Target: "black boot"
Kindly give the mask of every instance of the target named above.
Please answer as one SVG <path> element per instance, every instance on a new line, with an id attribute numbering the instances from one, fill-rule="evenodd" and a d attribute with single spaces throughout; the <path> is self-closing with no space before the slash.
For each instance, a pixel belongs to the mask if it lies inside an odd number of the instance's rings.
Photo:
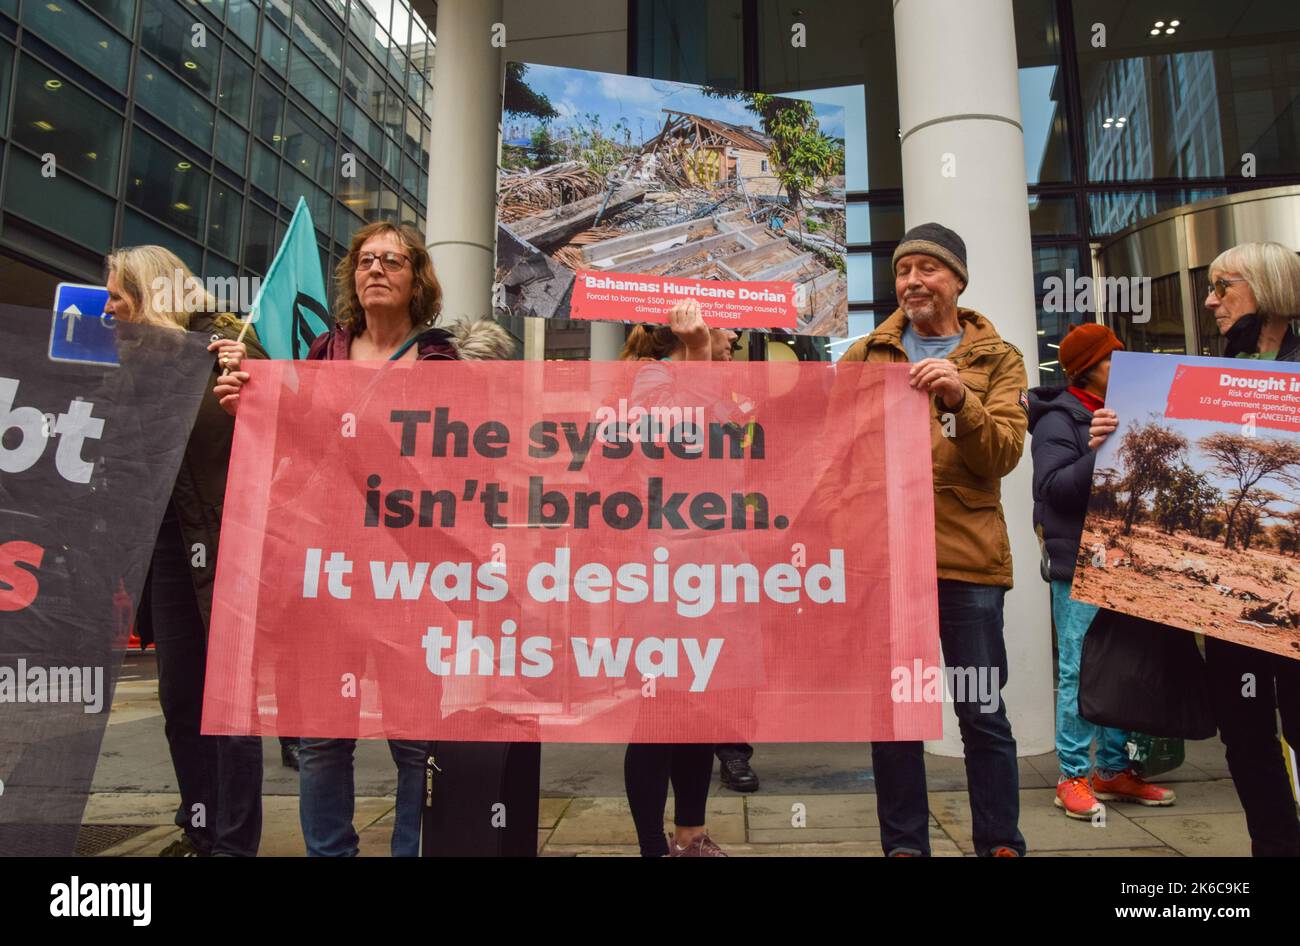
<path id="1" fill-rule="evenodd" d="M 759 787 L 759 779 L 746 759 L 738 758 L 723 759 L 720 764 L 721 781 L 723 786 L 738 792 L 746 793 L 757 791 Z"/>
<path id="2" fill-rule="evenodd" d="M 300 766 L 299 753 L 300 755 L 300 745 L 297 741 L 281 743 L 281 754 L 282 764 L 295 770 L 299 770 Z"/>

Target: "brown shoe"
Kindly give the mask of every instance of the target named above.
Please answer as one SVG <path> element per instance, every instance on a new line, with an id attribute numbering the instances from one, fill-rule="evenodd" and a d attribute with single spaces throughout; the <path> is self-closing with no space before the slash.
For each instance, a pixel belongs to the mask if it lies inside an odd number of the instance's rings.
<path id="1" fill-rule="evenodd" d="M 669 842 L 669 857 L 727 857 L 726 853 L 706 834 L 701 835 L 685 848 L 679 848 L 674 840 Z"/>

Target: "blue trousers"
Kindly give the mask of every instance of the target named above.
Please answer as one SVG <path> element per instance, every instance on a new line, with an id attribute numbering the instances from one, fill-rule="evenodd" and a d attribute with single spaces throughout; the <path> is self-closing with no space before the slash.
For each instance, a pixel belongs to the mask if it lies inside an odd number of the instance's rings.
<path id="1" fill-rule="evenodd" d="M 308 856 L 345 857 L 358 855 L 359 840 L 353 824 L 355 797 L 353 764 L 356 739 L 318 739 L 302 738 L 300 742 L 300 819 Z M 395 817 L 390 851 L 393 857 L 416 857 L 419 851 L 421 807 L 427 743 L 415 741 L 389 740 L 389 749 L 398 771 Z"/>
<path id="2" fill-rule="evenodd" d="M 973 841 L 977 855 L 987 856 L 1000 846 L 1025 854 L 1025 842 L 1018 828 L 1019 784 L 1016 745 L 999 691 L 1007 678 L 1007 661 L 1003 630 L 1003 604 L 1006 588 L 944 579 L 938 581 L 939 627 L 945 666 L 972 670 L 989 678 L 995 671 L 998 684 L 995 709 L 970 698 L 953 702 L 962 738 L 972 815 Z M 884 854 L 906 851 L 919 855 L 929 856 L 928 805 L 923 742 L 873 742 L 872 757 Z"/>
<path id="3" fill-rule="evenodd" d="M 1098 610 L 1096 606 L 1070 599 L 1071 582 L 1054 579 L 1051 583 L 1052 606 L 1058 644 L 1058 684 L 1056 708 L 1056 747 L 1062 774 L 1069 778 L 1088 775 L 1090 767 L 1089 757 L 1091 745 L 1095 738 L 1097 745 L 1097 768 L 1111 772 L 1120 772 L 1130 765 L 1126 749 L 1127 733 L 1123 730 L 1100 726 L 1081 718 L 1078 709 L 1079 677 L 1083 640 Z"/>

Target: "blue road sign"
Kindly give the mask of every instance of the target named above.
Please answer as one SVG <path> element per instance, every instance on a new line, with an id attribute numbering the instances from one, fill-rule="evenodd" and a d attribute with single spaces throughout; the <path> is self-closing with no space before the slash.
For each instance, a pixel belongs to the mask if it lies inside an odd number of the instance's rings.
<path id="1" fill-rule="evenodd" d="M 118 359 L 113 318 L 104 314 L 109 292 L 106 287 L 63 283 L 56 287 L 49 351 L 49 359 L 81 363 L 118 365 Z"/>

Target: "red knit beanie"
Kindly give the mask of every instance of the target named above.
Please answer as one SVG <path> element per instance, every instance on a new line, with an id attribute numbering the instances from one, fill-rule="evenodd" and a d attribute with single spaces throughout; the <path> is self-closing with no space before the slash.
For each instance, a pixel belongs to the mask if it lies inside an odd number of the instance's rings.
<path id="1" fill-rule="evenodd" d="M 1101 361 L 1115 350 L 1122 350 L 1124 346 L 1110 328 L 1098 323 L 1085 323 L 1072 328 L 1061 341 L 1059 348 L 1059 361 L 1066 374 L 1073 379 Z"/>

